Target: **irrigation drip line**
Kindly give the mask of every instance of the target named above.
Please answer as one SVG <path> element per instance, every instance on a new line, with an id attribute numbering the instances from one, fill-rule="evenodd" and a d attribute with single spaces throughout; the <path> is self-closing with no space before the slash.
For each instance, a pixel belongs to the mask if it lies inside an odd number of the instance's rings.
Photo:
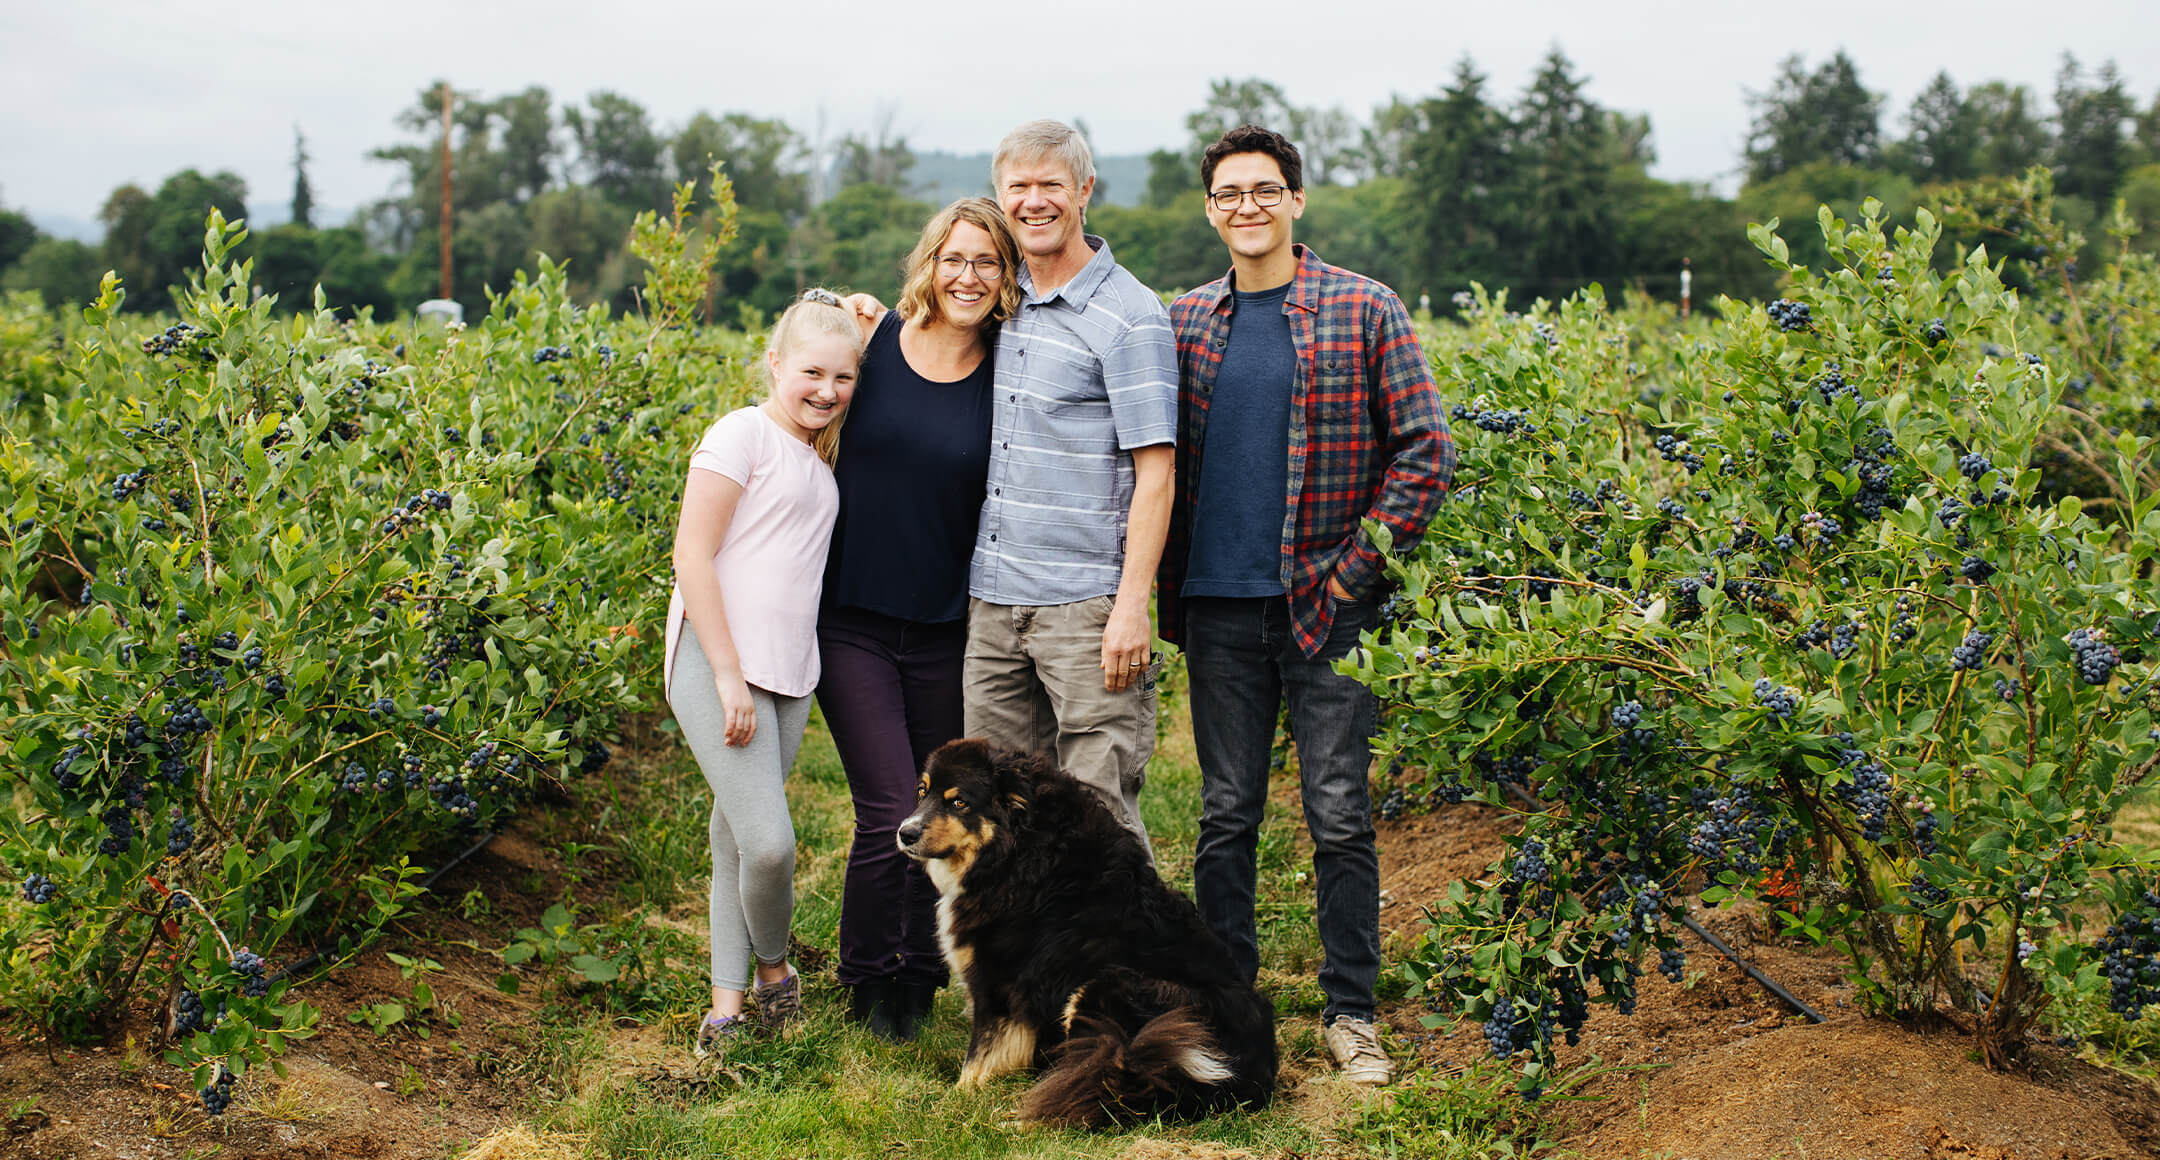
<path id="1" fill-rule="evenodd" d="M 475 843 L 429 874 L 418 886 L 422 892 L 431 891 L 435 883 L 451 870 L 483 849 L 499 836 L 499 830 L 485 835 Z M 273 983 L 296 976 L 310 969 L 324 958 L 324 951 L 318 948 L 300 959 L 288 965 L 270 977 L 269 981 Z"/>
<path id="2" fill-rule="evenodd" d="M 1745 959 L 1719 938 L 1703 927 L 1691 916 L 1683 912 L 1680 920 L 1685 927 L 1731 961 L 1752 979 L 1771 992 L 1791 1009 L 1815 1023 L 1825 1023 L 1824 1016 Z"/>
<path id="3" fill-rule="evenodd" d="M 1770 992 L 1793 1011 L 1816 1023 L 1826 1022 L 1824 1016 L 1777 982 L 1700 924 L 1683 910 L 1679 918 L 1684 926 L 1742 970 L 1746 975 Z M 1523 786 L 1510 780 L 1500 782 L 1527 808 L 1540 813 L 1547 812 L 1545 806 Z"/>

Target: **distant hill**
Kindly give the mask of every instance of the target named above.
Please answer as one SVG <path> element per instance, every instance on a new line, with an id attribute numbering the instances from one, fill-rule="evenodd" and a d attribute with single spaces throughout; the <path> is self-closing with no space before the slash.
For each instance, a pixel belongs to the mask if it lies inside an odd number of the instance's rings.
<path id="1" fill-rule="evenodd" d="M 64 214 L 32 210 L 27 213 L 35 226 L 46 235 L 95 245 L 102 241 L 105 231 L 103 223 Z M 289 205 L 280 202 L 249 206 L 247 221 L 250 229 L 264 229 L 289 221 Z M 317 207 L 311 216 L 316 227 L 326 228 L 344 225 L 353 215 L 354 211 L 346 208 Z"/>
<path id="2" fill-rule="evenodd" d="M 917 152 L 914 166 L 909 172 L 909 195 L 940 205 L 958 197 L 988 194 L 991 156 L 988 152 L 964 155 L 941 152 Z M 1094 202 L 1126 206 L 1138 205 L 1145 193 L 1149 167 L 1147 155 L 1136 155 L 1096 157 L 1098 187 Z"/>

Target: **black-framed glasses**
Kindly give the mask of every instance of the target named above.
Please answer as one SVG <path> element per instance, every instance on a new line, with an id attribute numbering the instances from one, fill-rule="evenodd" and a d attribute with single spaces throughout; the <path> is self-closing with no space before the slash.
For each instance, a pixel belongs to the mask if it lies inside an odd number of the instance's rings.
<path id="1" fill-rule="evenodd" d="M 948 278 L 957 278 L 969 268 L 973 269 L 978 279 L 985 283 L 992 283 L 1001 279 L 1004 272 L 1004 264 L 1001 259 L 994 257 L 983 257 L 970 260 L 957 255 L 945 255 L 936 259 L 936 267 L 941 275 Z"/>
<path id="2" fill-rule="evenodd" d="M 1220 212 L 1231 213 L 1238 210 L 1246 197 L 1250 196 L 1256 207 L 1271 208 L 1281 204 L 1288 190 L 1286 186 L 1269 184 L 1250 190 L 1220 190 L 1211 192 L 1208 196 L 1215 208 Z"/>

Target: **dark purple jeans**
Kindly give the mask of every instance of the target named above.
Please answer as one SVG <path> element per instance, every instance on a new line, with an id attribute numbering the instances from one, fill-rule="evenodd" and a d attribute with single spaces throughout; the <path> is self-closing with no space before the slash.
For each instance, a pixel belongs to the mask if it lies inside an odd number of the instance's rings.
<path id="1" fill-rule="evenodd" d="M 919 774 L 931 751 L 962 733 L 962 667 L 967 623 L 922 624 L 855 609 L 825 611 L 818 626 L 822 674 L 816 694 L 849 782 L 855 811 L 855 830 L 846 873 L 839 926 L 839 982 L 850 985 L 884 979 L 938 987 L 948 978 L 934 918 L 937 892 L 922 869 L 898 850 L 894 831 L 916 807 Z"/>

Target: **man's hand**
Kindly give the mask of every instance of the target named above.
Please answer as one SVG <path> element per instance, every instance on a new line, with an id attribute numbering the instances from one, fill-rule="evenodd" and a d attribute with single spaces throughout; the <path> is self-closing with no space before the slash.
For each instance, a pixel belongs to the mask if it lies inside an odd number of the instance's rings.
<path id="1" fill-rule="evenodd" d="M 1341 603 L 1348 603 L 1353 601 L 1354 597 L 1341 583 L 1337 577 L 1330 575 L 1326 582 L 1326 588 L 1328 593 Z"/>
<path id="2" fill-rule="evenodd" d="M 1101 666 L 1107 692 L 1122 692 L 1146 672 L 1152 654 L 1152 633 L 1146 617 L 1144 601 L 1130 602 L 1120 598 L 1115 603 L 1106 624 L 1103 637 Z"/>

